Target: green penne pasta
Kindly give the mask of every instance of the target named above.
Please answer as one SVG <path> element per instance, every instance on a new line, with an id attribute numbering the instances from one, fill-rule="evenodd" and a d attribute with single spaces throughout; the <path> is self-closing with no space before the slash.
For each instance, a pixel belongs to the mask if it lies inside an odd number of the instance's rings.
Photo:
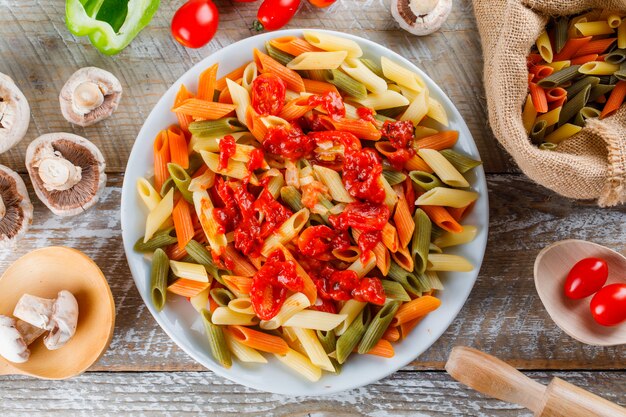
<path id="1" fill-rule="evenodd" d="M 427 271 L 424 275 L 427 280 L 429 285 L 431 289 L 436 290 L 443 290 L 444 288 L 443 284 L 442 284 L 437 272 L 433 271 Z"/>
<path id="2" fill-rule="evenodd" d="M 190 175 L 188 176 L 193 176 L 197 171 L 199 169 L 204 165 L 204 162 L 201 155 L 200 154 L 196 152 L 192 152 L 189 156 L 189 166 L 186 171 Z"/>
<path id="3" fill-rule="evenodd" d="M 382 114 L 378 114 L 378 113 L 374 115 L 374 118 L 378 121 L 382 123 L 388 121 L 392 122 L 397 120 L 390 117 L 388 117 Z"/>
<path id="4" fill-rule="evenodd" d="M 282 201 L 295 213 L 305 207 L 302 203 L 302 196 L 296 188 L 292 186 L 285 186 L 281 188 L 280 193 Z"/>
<path id="5" fill-rule="evenodd" d="M 568 98 L 576 94 L 582 90 L 588 85 L 595 86 L 600 83 L 600 78 L 595 76 L 586 76 L 578 80 L 569 87 L 566 90 Z"/>
<path id="6" fill-rule="evenodd" d="M 415 275 L 417 280 L 418 281 L 420 286 L 421 292 L 427 292 L 431 290 L 430 282 L 428 278 L 426 277 L 426 273 L 420 274 L 416 273 Z"/>
<path id="7" fill-rule="evenodd" d="M 556 53 L 560 52 L 567 41 L 568 37 L 568 27 L 569 19 L 563 15 L 556 20 L 554 35 L 554 41 Z"/>
<path id="8" fill-rule="evenodd" d="M 585 123 L 588 118 L 595 118 L 600 116 L 601 111 L 592 107 L 583 107 L 576 116 L 574 120 L 574 124 L 583 127 Z"/>
<path id="9" fill-rule="evenodd" d="M 170 190 L 171 189 L 176 187 L 176 186 L 172 177 L 168 177 L 166 181 L 163 184 L 161 188 L 160 193 L 161 197 L 165 197 Z"/>
<path id="10" fill-rule="evenodd" d="M 207 310 L 203 308 L 201 315 L 209 343 L 212 354 L 216 361 L 226 368 L 230 368 L 232 365 L 231 353 L 226 342 L 223 331 L 220 327 L 212 323 L 211 318 L 211 313 Z"/>
<path id="11" fill-rule="evenodd" d="M 336 343 L 337 339 L 334 331 L 325 331 L 317 330 L 316 334 L 324 350 L 328 354 L 334 352 L 336 349 Z M 342 365 L 338 362 L 336 358 L 330 357 L 330 361 L 335 369 L 335 373 L 338 374 L 340 373 Z"/>
<path id="12" fill-rule="evenodd" d="M 385 279 L 382 279 L 381 281 L 383 288 L 385 292 L 386 299 L 390 300 L 406 302 L 412 300 L 402 285 L 398 282 Z"/>
<path id="13" fill-rule="evenodd" d="M 584 107 L 588 100 L 590 95 L 591 85 L 586 85 L 582 90 L 572 97 L 563 105 L 560 113 L 558 125 L 560 126 L 566 123 L 571 119 Z"/>
<path id="14" fill-rule="evenodd" d="M 615 49 L 609 53 L 604 57 L 604 61 L 608 63 L 615 64 L 620 64 L 625 61 L 626 61 L 626 49 Z"/>
<path id="15" fill-rule="evenodd" d="M 426 191 L 436 187 L 442 187 L 444 186 L 440 179 L 434 175 L 423 171 L 411 171 L 409 174 L 409 178 L 417 185 Z"/>
<path id="16" fill-rule="evenodd" d="M 600 80 L 599 84 L 603 84 L 608 85 L 606 84 L 611 84 L 611 75 L 596 75 L 599 79 Z"/>
<path id="17" fill-rule="evenodd" d="M 414 261 L 414 270 L 418 273 L 423 273 L 426 269 L 427 265 L 427 261 L 431 239 L 432 222 L 425 212 L 418 208 L 415 212 L 413 218 L 415 225 L 415 229 L 411 243 L 411 251 Z"/>
<path id="18" fill-rule="evenodd" d="M 232 292 L 224 288 L 215 288 L 211 289 L 209 293 L 211 297 L 219 306 L 223 307 L 227 307 L 229 302 L 236 298 L 237 298 Z"/>
<path id="19" fill-rule="evenodd" d="M 167 167 L 171 177 L 177 188 L 180 192 L 184 199 L 191 204 L 194 204 L 193 199 L 193 193 L 189 191 L 188 187 L 191 181 L 191 177 L 189 175 L 180 165 L 173 163 L 168 163 Z"/>
<path id="20" fill-rule="evenodd" d="M 350 96 L 356 99 L 362 99 L 366 98 L 367 94 L 366 88 L 364 84 L 354 79 L 343 72 L 335 69 L 325 71 L 325 81 L 335 85 L 339 89 L 343 91 Z"/>
<path id="21" fill-rule="evenodd" d="M 615 85 L 601 84 L 598 85 L 591 88 L 587 102 L 591 102 L 595 101 L 600 97 L 609 93 L 614 89 Z"/>
<path id="22" fill-rule="evenodd" d="M 620 64 L 620 66 L 619 70 L 614 73 L 613 76 L 617 79 L 621 81 L 626 81 L 626 61 Z"/>
<path id="23" fill-rule="evenodd" d="M 417 296 L 421 296 L 422 292 L 422 287 L 419 281 L 416 276 L 412 273 L 405 270 L 398 265 L 393 261 L 391 261 L 390 268 L 388 273 L 387 278 L 391 279 L 401 284 L 404 289 L 410 294 Z"/>
<path id="24" fill-rule="evenodd" d="M 193 135 L 200 138 L 205 137 L 220 137 L 237 132 L 246 130 L 246 126 L 242 125 L 236 117 L 221 118 L 223 119 L 214 120 L 198 121 L 190 123 L 189 130 Z"/>
<path id="25" fill-rule="evenodd" d="M 385 178 L 389 184 L 390 185 L 392 186 L 401 183 L 407 179 L 406 175 L 402 172 L 390 169 L 384 169 L 382 173 Z"/>
<path id="26" fill-rule="evenodd" d="M 482 164 L 482 162 L 471 158 L 465 155 L 455 151 L 451 149 L 444 149 L 439 152 L 461 173 L 465 173 L 474 168 Z"/>
<path id="27" fill-rule="evenodd" d="M 361 58 L 360 61 L 371 71 L 379 77 L 380 77 L 386 80 L 386 81 L 390 81 L 384 75 L 381 65 L 377 62 L 373 60 L 365 58 Z"/>
<path id="28" fill-rule="evenodd" d="M 539 149 L 543 150 L 552 151 L 556 149 L 558 145 L 554 143 L 546 142 L 543 143 L 539 145 Z"/>
<path id="29" fill-rule="evenodd" d="M 135 244 L 133 248 L 136 252 L 148 253 L 153 252 L 157 249 L 170 245 L 178 241 L 176 236 L 172 236 L 172 232 L 175 231 L 173 227 L 158 232 L 150 239 L 144 243 L 143 237 L 139 239 Z"/>
<path id="30" fill-rule="evenodd" d="M 546 134 L 547 125 L 547 121 L 541 120 L 534 123 L 533 127 L 531 128 L 530 137 L 531 141 L 536 144 L 542 143 L 544 138 Z"/>
<path id="31" fill-rule="evenodd" d="M 295 57 L 272 46 L 270 42 L 266 42 L 265 47 L 268 55 L 272 58 L 279 62 L 283 65 L 285 65 L 294 59 Z"/>
<path id="32" fill-rule="evenodd" d="M 219 270 L 215 265 L 211 254 L 206 248 L 205 246 L 195 240 L 191 239 L 185 247 L 187 254 L 192 258 L 194 262 L 204 266 L 207 272 L 214 278 L 223 285 L 225 285 L 219 274 Z"/>
<path id="33" fill-rule="evenodd" d="M 370 313 L 369 308 L 365 307 L 359 314 L 344 333 L 338 338 L 336 345 L 336 360 L 342 365 L 347 359 L 361 340 L 367 329 L 371 320 L 370 319 Z"/>
<path id="34" fill-rule="evenodd" d="M 443 234 L 447 232 L 446 231 L 435 224 L 432 224 L 431 235 L 431 240 L 433 240 L 439 237 Z"/>
<path id="35" fill-rule="evenodd" d="M 401 303 L 394 301 L 386 303 L 378 312 L 371 321 L 364 334 L 358 346 L 358 354 L 364 354 L 370 351 L 382 337 L 395 315 Z"/>
<path id="36" fill-rule="evenodd" d="M 404 113 L 408 106 L 399 106 L 401 107 L 397 107 L 386 109 L 382 109 L 377 111 L 377 115 L 382 115 L 394 120 Z"/>
<path id="37" fill-rule="evenodd" d="M 559 71 L 554 72 L 550 75 L 542 79 L 537 82 L 538 85 L 544 88 L 552 88 L 557 87 L 562 84 L 575 78 L 580 75 L 578 71 L 581 65 L 573 65 L 563 69 Z"/>
<path id="38" fill-rule="evenodd" d="M 169 259 L 162 249 L 159 248 L 155 250 L 152 261 L 151 278 L 151 295 L 152 301 L 157 311 L 161 311 L 165 305 L 167 293 L 167 286 L 169 270 Z"/>
<path id="39" fill-rule="evenodd" d="M 297 71 L 297 72 L 306 74 L 305 75 L 307 79 L 308 78 L 312 80 L 321 81 L 325 81 L 326 79 L 326 70 L 306 70 L 304 71 Z"/>

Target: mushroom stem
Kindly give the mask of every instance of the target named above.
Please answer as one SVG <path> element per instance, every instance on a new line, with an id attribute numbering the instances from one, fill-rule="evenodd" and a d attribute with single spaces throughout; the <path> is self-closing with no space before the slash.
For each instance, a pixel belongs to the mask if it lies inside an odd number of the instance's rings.
<path id="1" fill-rule="evenodd" d="M 0 195 L 0 220 L 3 219 L 6 214 L 6 207 L 4 203 L 4 201 L 1 194 Z"/>
<path id="2" fill-rule="evenodd" d="M 90 81 L 85 81 L 78 85 L 74 91 L 72 99 L 73 109 L 77 114 L 83 115 L 87 114 L 102 105 L 104 101 L 104 95 L 98 84 Z"/>
<path id="3" fill-rule="evenodd" d="M 82 169 L 72 164 L 71 162 L 55 153 L 54 156 L 45 157 L 39 162 L 38 171 L 40 177 L 44 184 L 44 187 L 49 191 L 57 190 L 58 191 L 62 191 L 70 189 L 75 185 L 79 183 L 82 177 Z"/>

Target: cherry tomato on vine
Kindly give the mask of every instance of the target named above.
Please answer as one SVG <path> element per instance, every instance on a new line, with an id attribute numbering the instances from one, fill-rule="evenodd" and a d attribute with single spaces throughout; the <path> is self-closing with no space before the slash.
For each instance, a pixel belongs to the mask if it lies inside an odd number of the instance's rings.
<path id="1" fill-rule="evenodd" d="M 186 47 L 193 48 L 198 48 L 207 44 L 213 37 L 217 31 L 219 20 L 219 13 L 214 3 L 210 0 L 190 0 L 184 4 L 177 10 L 172 19 L 171 28 L 171 32 L 174 38 L 181 44 Z"/>
<path id="2" fill-rule="evenodd" d="M 252 106 L 257 113 L 263 116 L 279 114 L 282 109 L 286 93 L 286 87 L 282 79 L 275 74 L 271 73 L 264 73 L 255 78 L 251 87 L 251 102 Z"/>
<path id="3" fill-rule="evenodd" d="M 266 30 L 271 31 L 279 29 L 287 24 L 295 14 L 300 6 L 301 0 L 264 0 L 259 9 L 257 15 L 258 20 L 254 22 L 253 27 L 256 31 Z"/>
<path id="4" fill-rule="evenodd" d="M 575 264 L 570 271 L 567 276 L 564 288 L 566 296 L 573 299 L 582 299 L 597 292 L 605 284 L 608 277 L 608 267 L 606 261 L 600 258 L 591 257 L 582 259 Z"/>
<path id="5" fill-rule="evenodd" d="M 600 289 L 593 297 L 590 304 L 591 312 L 595 321 L 600 324 L 606 326 L 614 326 L 626 320 L 626 284 L 617 283 L 608 285 Z"/>
<path id="6" fill-rule="evenodd" d="M 320 8 L 324 8 L 329 6 L 334 3 L 335 3 L 336 0 L 309 0 L 309 3 L 314 6 Z"/>

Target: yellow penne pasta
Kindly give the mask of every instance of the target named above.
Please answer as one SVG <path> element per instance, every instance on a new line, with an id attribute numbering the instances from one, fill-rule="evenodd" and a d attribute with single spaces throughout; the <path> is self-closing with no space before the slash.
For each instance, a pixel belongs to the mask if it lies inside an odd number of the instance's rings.
<path id="1" fill-rule="evenodd" d="M 360 258 L 353 262 L 347 269 L 355 272 L 361 278 L 367 275 L 376 265 L 376 256 L 370 256 L 364 263 L 361 258 Z"/>
<path id="2" fill-rule="evenodd" d="M 447 159 L 436 150 L 430 149 L 420 149 L 418 152 L 419 156 L 427 163 L 444 183 L 452 187 L 464 188 L 469 187 L 469 183 Z"/>
<path id="3" fill-rule="evenodd" d="M 285 66 L 293 70 L 316 70 L 335 69 L 340 66 L 348 55 L 348 51 L 334 51 L 330 52 L 304 52 L 296 57 Z"/>
<path id="4" fill-rule="evenodd" d="M 136 185 L 138 194 L 146 207 L 150 211 L 154 210 L 159 203 L 162 199 L 158 192 L 157 192 L 149 181 L 142 177 L 140 177 L 137 181 Z"/>
<path id="5" fill-rule="evenodd" d="M 235 312 L 243 314 L 251 315 L 255 314 L 250 298 L 244 297 L 246 298 L 239 298 L 229 301 L 228 308 Z"/>
<path id="6" fill-rule="evenodd" d="M 409 106 L 405 111 L 400 118 L 402 120 L 407 120 L 412 121 L 414 125 L 418 125 L 427 114 L 429 110 L 429 96 L 428 89 L 424 88 L 417 95 L 411 102 Z"/>
<path id="7" fill-rule="evenodd" d="M 254 173 L 250 173 L 244 163 L 240 161 L 230 160 L 227 167 L 224 169 L 219 168 L 219 154 L 203 151 L 199 151 L 204 161 L 211 170 L 216 173 L 239 179 L 249 178 L 250 183 L 254 185 L 258 185 L 258 180 Z"/>
<path id="8" fill-rule="evenodd" d="M 462 231 L 458 233 L 444 232 L 440 236 L 436 237 L 433 243 L 440 248 L 443 248 L 460 245 L 470 242 L 474 240 L 477 234 L 478 230 L 476 226 L 468 225 L 464 225 Z"/>
<path id="9" fill-rule="evenodd" d="M 538 116 L 537 117 L 535 123 L 541 121 L 545 121 L 546 123 L 546 127 L 548 127 L 556 124 L 559 120 L 559 118 L 562 108 L 561 106 L 560 106 Z"/>
<path id="10" fill-rule="evenodd" d="M 226 331 L 224 334 L 227 346 L 236 358 L 243 362 L 252 363 L 267 363 L 267 359 L 257 351 L 243 344 L 233 337 L 230 332 Z"/>
<path id="11" fill-rule="evenodd" d="M 245 68 L 243 73 L 241 85 L 248 91 L 250 91 L 252 83 L 258 74 L 258 70 L 257 66 L 255 62 L 250 62 Z"/>
<path id="12" fill-rule="evenodd" d="M 409 100 L 401 94 L 392 90 L 386 90 L 380 93 L 373 93 L 369 94 L 364 98 L 355 101 L 364 106 L 377 110 L 381 110 L 409 105 Z"/>
<path id="13" fill-rule="evenodd" d="M 578 70 L 580 73 L 590 75 L 611 75 L 615 72 L 619 70 L 620 66 L 618 65 L 600 61 L 593 61 L 582 64 Z"/>
<path id="14" fill-rule="evenodd" d="M 335 334 L 339 336 L 345 332 L 350 325 L 359 314 L 365 307 L 367 303 L 352 299 L 345 302 L 338 314 L 346 317 L 335 330 Z"/>
<path id="15" fill-rule="evenodd" d="M 276 329 L 284 325 L 292 317 L 299 312 L 310 306 L 310 302 L 304 293 L 294 293 L 286 299 L 278 313 L 271 320 L 264 320 L 260 322 L 260 328 L 267 330 L 271 330 Z"/>
<path id="16" fill-rule="evenodd" d="M 432 271 L 445 271 L 468 272 L 474 269 L 473 265 L 465 258 L 459 255 L 447 254 L 429 253 L 428 255 L 427 270 Z"/>
<path id="17" fill-rule="evenodd" d="M 172 188 L 166 195 L 155 207 L 148 215 L 146 221 L 146 231 L 144 237 L 144 244 L 158 231 L 161 226 L 171 218 L 174 204 L 174 190 Z"/>
<path id="18" fill-rule="evenodd" d="M 541 56 L 548 63 L 552 62 L 553 58 L 553 53 L 551 43 L 548 34 L 544 30 L 539 36 L 536 42 L 536 45 Z"/>
<path id="19" fill-rule="evenodd" d="M 614 29 L 609 25 L 607 21 L 593 21 L 591 22 L 579 22 L 574 25 L 577 31 L 583 36 L 593 36 L 610 34 L 614 34 Z"/>
<path id="20" fill-rule="evenodd" d="M 204 266 L 199 264 L 170 260 L 170 267 L 174 275 L 178 277 L 196 281 L 201 282 L 210 282 L 208 274 Z"/>
<path id="21" fill-rule="evenodd" d="M 302 328 L 325 331 L 329 331 L 336 328 L 349 316 L 346 314 L 336 314 L 313 310 L 306 309 L 298 312 L 284 322 L 284 326 L 295 328 Z"/>
<path id="22" fill-rule="evenodd" d="M 522 119 L 525 131 L 528 136 L 535 122 L 536 116 L 537 116 L 537 112 L 532 102 L 530 94 L 527 97 L 522 114 Z"/>
<path id="23" fill-rule="evenodd" d="M 266 239 L 260 253 L 264 256 L 268 256 L 280 245 L 291 241 L 296 237 L 309 219 L 309 209 L 303 208 L 291 216 L 271 235 Z"/>
<path id="24" fill-rule="evenodd" d="M 622 21 L 617 29 L 617 44 L 618 48 L 622 49 L 626 48 L 626 19 L 622 20 Z"/>
<path id="25" fill-rule="evenodd" d="M 341 177 L 337 171 L 318 165 L 314 165 L 314 171 L 319 179 L 328 189 L 333 200 L 343 203 L 349 203 L 354 201 L 354 200 L 347 191 L 344 186 Z"/>
<path id="26" fill-rule="evenodd" d="M 250 105 L 250 98 L 249 93 L 247 89 L 232 81 L 226 78 L 227 87 L 230 93 L 233 104 L 237 106 L 235 110 L 239 122 L 245 126 L 247 126 L 246 115 L 248 109 Z"/>
<path id="27" fill-rule="evenodd" d="M 582 130 L 582 127 L 569 123 L 565 123 L 557 129 L 545 137 L 544 140 L 547 142 L 558 144 L 564 140 L 569 138 Z"/>
<path id="28" fill-rule="evenodd" d="M 375 74 L 358 59 L 352 58 L 346 58 L 344 62 L 341 66 L 341 69 L 356 80 L 362 83 L 368 91 L 379 94 L 384 93 L 388 88 L 385 80 Z"/>
<path id="29" fill-rule="evenodd" d="M 206 190 L 193 193 L 194 208 L 199 219 L 203 230 L 213 251 L 220 254 L 225 250 L 227 244 L 227 240 L 224 233 L 220 232 L 221 228 L 216 221 L 213 214 L 213 204 Z"/>
<path id="30" fill-rule="evenodd" d="M 217 307 L 212 314 L 211 320 L 213 324 L 218 325 L 230 325 L 251 326 L 255 326 L 260 323 L 258 317 L 253 314 L 245 314 L 233 311 L 228 307 Z"/>
<path id="31" fill-rule="evenodd" d="M 207 308 L 210 289 L 210 286 L 196 295 L 190 298 L 190 302 L 196 311 L 201 312 L 202 310 Z"/>
<path id="32" fill-rule="evenodd" d="M 419 75 L 405 68 L 383 56 L 381 59 L 381 65 L 384 76 L 390 80 L 396 82 L 398 85 L 406 87 L 415 91 L 419 92 L 426 88 L 425 84 Z"/>
<path id="33" fill-rule="evenodd" d="M 274 354 L 274 355 L 279 361 L 298 373 L 310 381 L 315 382 L 321 378 L 322 369 L 315 365 L 304 355 L 290 348 L 286 355 Z"/>
<path id="34" fill-rule="evenodd" d="M 334 367 L 316 335 L 314 331 L 310 329 L 300 328 L 293 328 L 295 335 L 302 345 L 310 360 L 313 364 L 324 370 L 331 372 L 335 371 Z"/>
<path id="35" fill-rule="evenodd" d="M 363 53 L 359 45 L 355 42 L 349 39 L 343 38 L 326 33 L 313 31 L 304 31 L 303 36 L 309 43 L 318 48 L 327 51 L 346 51 L 348 57 L 353 58 L 361 57 Z"/>
<path id="36" fill-rule="evenodd" d="M 432 119 L 440 123 L 445 126 L 449 126 L 449 122 L 447 114 L 442 104 L 437 100 L 429 96 L 428 99 L 428 110 L 426 115 Z"/>
<path id="37" fill-rule="evenodd" d="M 443 187 L 435 187 L 420 196 L 416 201 L 416 205 L 441 206 L 460 208 L 465 207 L 476 200 L 478 197 L 478 193 L 474 192 Z"/>
<path id="38" fill-rule="evenodd" d="M 565 68 L 570 66 L 572 61 L 568 60 L 563 60 L 561 61 L 554 61 L 550 63 L 546 63 L 545 65 L 549 66 L 555 69 L 554 70 L 554 71 L 558 71 Z"/>

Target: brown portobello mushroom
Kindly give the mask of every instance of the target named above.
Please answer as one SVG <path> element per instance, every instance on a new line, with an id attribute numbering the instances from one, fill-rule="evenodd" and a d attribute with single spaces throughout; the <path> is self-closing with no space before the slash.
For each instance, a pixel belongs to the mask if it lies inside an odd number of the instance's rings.
<path id="1" fill-rule="evenodd" d="M 81 126 L 89 126 L 108 117 L 117 109 L 122 93 L 122 87 L 118 79 L 108 71 L 95 67 L 86 67 L 78 70 L 70 77 L 62 89 L 59 97 L 62 114 L 68 122 Z"/>
<path id="2" fill-rule="evenodd" d="M 401 28 L 417 36 L 424 36 L 432 33 L 438 30 L 443 24 L 451 12 L 452 6 L 452 0 L 392 0 L 391 5 L 391 12 L 393 17 L 399 24 Z"/>
<path id="3" fill-rule="evenodd" d="M 41 136 L 33 141 L 27 148 L 25 163 L 35 191 L 39 199 L 55 214 L 61 216 L 72 216 L 83 212 L 95 205 L 103 191 L 106 183 L 105 161 L 100 151 L 93 143 L 82 137 L 68 133 L 52 133 Z"/>
<path id="4" fill-rule="evenodd" d="M 25 185 L 21 177 L 16 173 L 7 167 L 0 165 L 0 249 L 10 248 L 14 247 L 17 241 L 22 238 L 28 229 L 32 221 L 33 215 L 33 208 Z"/>
<path id="5" fill-rule="evenodd" d="M 0 72 L 0 153 L 7 151 L 23 139 L 27 131 L 30 120 L 30 108 L 26 98 L 10 77 Z"/>

